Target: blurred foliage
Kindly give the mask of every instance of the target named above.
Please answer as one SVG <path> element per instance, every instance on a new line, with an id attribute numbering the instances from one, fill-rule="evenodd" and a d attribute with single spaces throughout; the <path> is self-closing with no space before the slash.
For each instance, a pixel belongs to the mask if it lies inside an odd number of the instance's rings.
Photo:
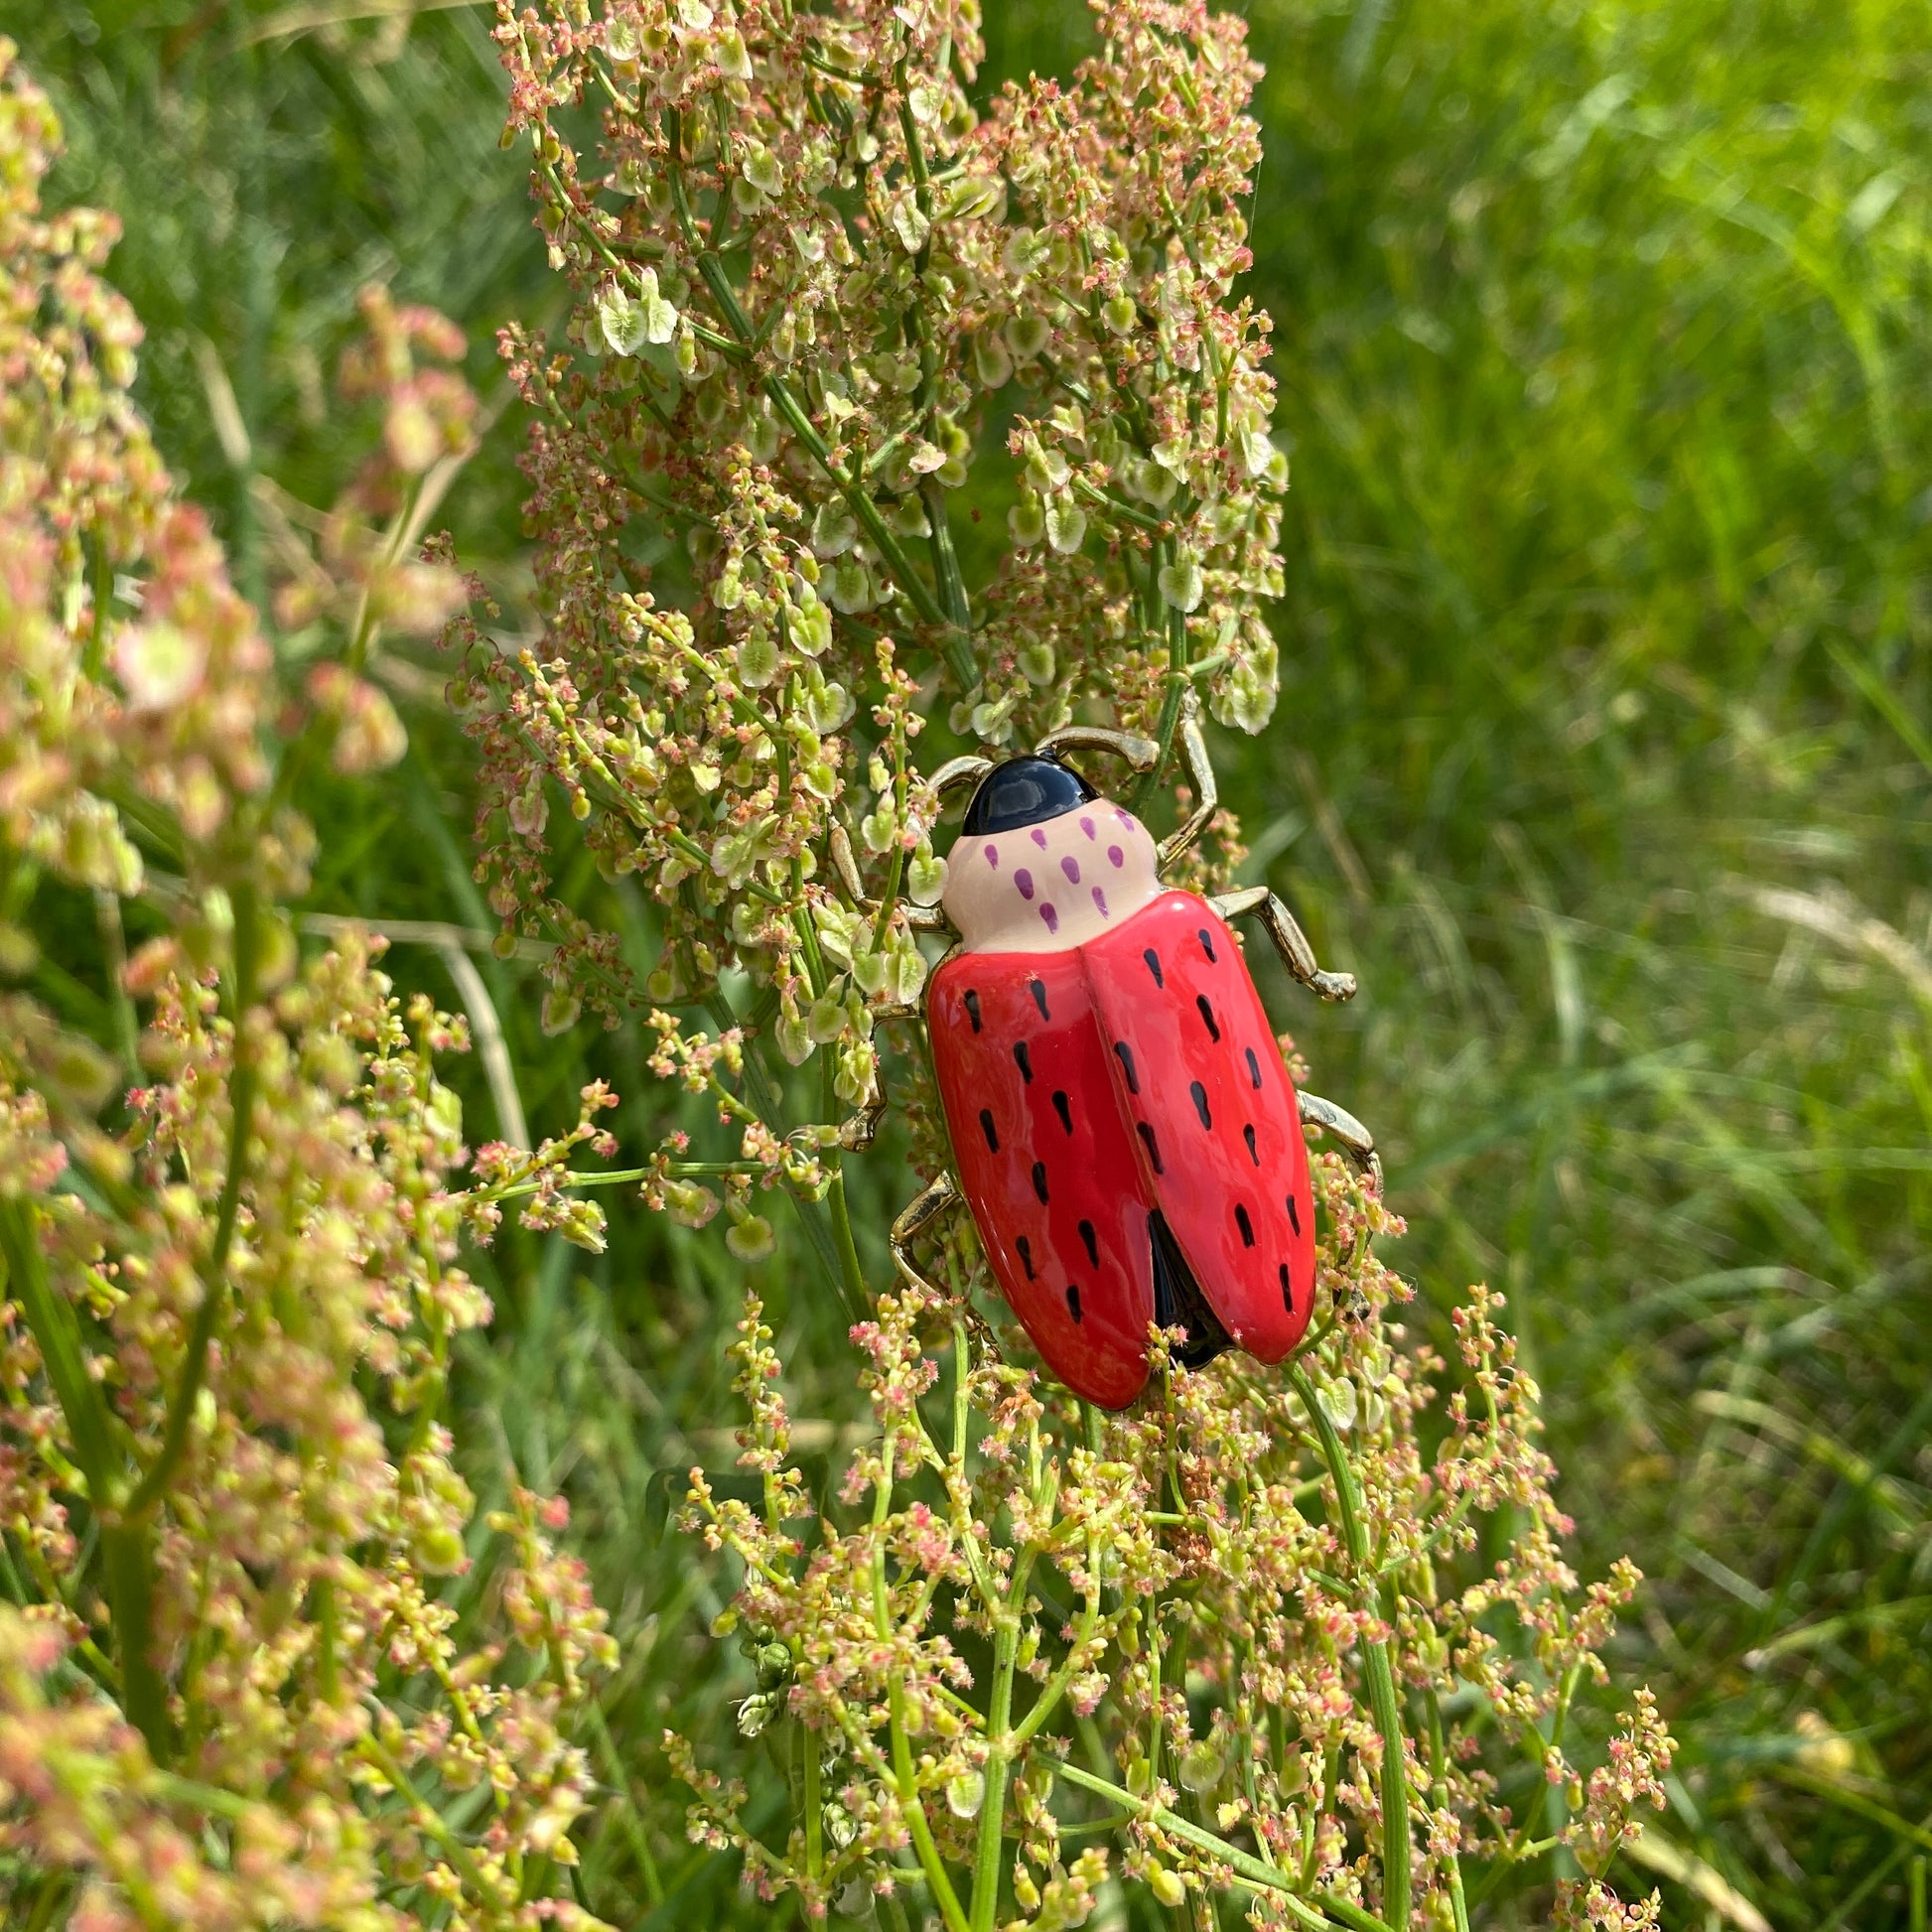
<path id="1" fill-rule="evenodd" d="M 1256 746 L 1217 745 L 1253 858 L 1365 992 L 1338 1016 L 1270 988 L 1322 1085 L 1377 1127 L 1412 1234 L 1394 1259 L 1430 1292 L 1479 1275 L 1508 1290 L 1591 1570 L 1628 1548 L 1652 1577 L 1618 1666 L 1657 1685 L 1685 1752 L 1649 1856 L 1673 1925 L 1921 1927 L 1932 1801 L 1932 1291 L 1922 1245 L 1932 1210 L 1932 728 L 1926 574 L 1932 522 L 1927 33 L 1903 0 L 1512 6 L 1493 0 L 1254 0 L 1268 157 L 1255 196 L 1256 296 L 1276 317 L 1282 426 L 1293 437 L 1282 710 Z M 490 392 L 490 329 L 552 303 L 516 158 L 496 150 L 501 85 L 481 8 L 403 13 L 372 0 L 0 0 L 73 142 L 55 195 L 116 207 L 129 228 L 113 270 L 150 325 L 144 394 L 168 455 L 222 514 L 248 573 L 257 474 L 314 502 L 339 479 L 345 434 L 318 401 L 371 275 L 458 317 Z M 582 1876 L 603 1908 L 660 1927 L 751 1911 L 683 1843 L 654 1740 L 722 1723 L 750 1670 L 705 1634 L 713 1584 L 659 1542 L 668 1487 L 693 1460 L 728 1469 L 720 1250 L 636 1215 L 598 1262 L 512 1237 L 498 1254 L 496 1338 L 468 1362 L 480 1490 L 565 1483 L 626 1654 L 607 1711 L 614 1802 Z M 471 883 L 463 749 L 438 712 L 439 666 L 400 663 L 415 749 L 383 795 L 344 787 L 331 808 L 316 909 L 487 927 Z M 481 958 L 522 1105 L 539 1131 L 565 1123 L 582 1078 L 609 1073 L 637 1121 L 660 1104 L 629 1033 L 542 1040 L 525 966 Z M 794 1243 L 766 1270 L 783 1352 L 824 1375 L 791 1398 L 829 1447 L 849 1412 L 836 1303 Z M 516 421 L 505 415 L 450 500 L 461 554 L 517 610 Z M 1085 44 L 1078 8 L 989 5 L 990 71 L 1064 70 Z M 856 1166 L 854 1217 L 876 1234 L 903 1186 L 888 1152 Z M 438 950 L 411 944 L 391 957 L 448 1002 Z M 635 958 L 649 958 L 648 925 L 618 903 Z M 76 932 L 73 999 L 99 977 Z M 1481 1922 L 1532 1923 L 1492 1898 Z"/>

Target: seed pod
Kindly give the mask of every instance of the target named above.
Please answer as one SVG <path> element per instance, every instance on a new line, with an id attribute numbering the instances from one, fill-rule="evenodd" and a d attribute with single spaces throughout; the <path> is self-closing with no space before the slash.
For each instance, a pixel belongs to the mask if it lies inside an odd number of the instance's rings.
<path id="1" fill-rule="evenodd" d="M 1179 1907 L 1186 1899 L 1186 1885 L 1181 1877 L 1157 1862 L 1150 1861 L 1147 1876 L 1150 1887 L 1159 1903 L 1171 1907 Z"/>
<path id="2" fill-rule="evenodd" d="M 1196 1739 L 1182 1756 L 1178 1769 L 1178 1780 L 1184 1789 L 1197 1795 L 1210 1791 L 1220 1782 L 1225 1770 L 1225 1763 L 1220 1751 L 1210 1739 Z"/>
<path id="3" fill-rule="evenodd" d="M 957 1818 L 970 1819 L 977 1816 L 983 1805 L 985 1794 L 985 1777 L 979 1770 L 975 1769 L 956 1774 L 946 1786 L 947 1807 Z"/>

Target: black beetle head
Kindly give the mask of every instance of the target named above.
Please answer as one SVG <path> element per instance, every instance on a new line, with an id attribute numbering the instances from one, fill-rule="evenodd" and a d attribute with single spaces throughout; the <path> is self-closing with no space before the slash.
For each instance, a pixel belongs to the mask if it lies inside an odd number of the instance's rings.
<path id="1" fill-rule="evenodd" d="M 1097 793 L 1076 771 L 1054 759 L 1024 755 L 996 765 L 978 784 L 965 815 L 961 832 L 967 835 L 989 835 L 1039 824 L 1096 798 Z"/>

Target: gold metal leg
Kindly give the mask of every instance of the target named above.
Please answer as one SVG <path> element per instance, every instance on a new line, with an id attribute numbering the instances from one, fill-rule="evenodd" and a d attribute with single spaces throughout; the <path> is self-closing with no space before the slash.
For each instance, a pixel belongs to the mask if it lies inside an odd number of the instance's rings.
<path id="1" fill-rule="evenodd" d="M 946 761 L 925 781 L 942 800 L 947 792 L 959 786 L 975 787 L 993 768 L 994 761 L 981 755 L 963 755 Z"/>
<path id="2" fill-rule="evenodd" d="M 1208 902 L 1224 920 L 1257 913 L 1293 977 L 1327 1001 L 1340 1002 L 1350 1000 L 1358 989 L 1353 974 L 1327 972 L 1319 967 L 1311 942 L 1284 901 L 1267 887 L 1257 886 L 1210 897 Z"/>
<path id="3" fill-rule="evenodd" d="M 1047 735 L 1035 746 L 1035 756 L 1054 759 L 1067 750 L 1090 750 L 1109 753 L 1119 757 L 1138 772 L 1151 770 L 1160 757 L 1159 746 L 1152 740 L 1107 728 L 1071 724 Z"/>
<path id="4" fill-rule="evenodd" d="M 1191 686 L 1182 694 L 1179 733 L 1195 802 L 1187 819 L 1159 846 L 1158 860 L 1163 869 L 1193 846 L 1218 809 L 1218 786 L 1199 724 L 1199 697 Z"/>
<path id="5" fill-rule="evenodd" d="M 870 916 L 877 913 L 880 901 L 866 897 L 849 838 L 843 826 L 835 823 L 829 841 L 834 869 L 848 897 L 859 910 Z M 937 931 L 950 930 L 950 924 L 940 906 L 920 906 L 908 899 L 900 898 L 897 909 L 912 930 Z"/>
<path id="6" fill-rule="evenodd" d="M 940 1300 L 948 1299 L 944 1291 L 919 1272 L 912 1259 L 911 1245 L 940 1214 L 959 1198 L 957 1187 L 950 1174 L 941 1173 L 895 1220 L 890 1234 L 890 1247 L 897 1271 L 910 1285 L 925 1291 Z"/>
<path id="7" fill-rule="evenodd" d="M 1333 1137 L 1360 1173 L 1371 1179 L 1379 1193 L 1382 1187 L 1383 1172 L 1372 1134 L 1358 1119 L 1332 1102 L 1309 1092 L 1302 1092 L 1297 1095 L 1301 1117 L 1305 1123 L 1312 1124 Z"/>
<path id="8" fill-rule="evenodd" d="M 877 1053 L 870 1090 L 864 1102 L 840 1125 L 838 1137 L 840 1147 L 847 1151 L 862 1151 L 872 1146 L 880 1123 L 889 1104 Z M 918 1017 L 922 1009 L 917 1002 L 893 1002 L 868 1009 L 876 1029 L 878 1023 Z"/>

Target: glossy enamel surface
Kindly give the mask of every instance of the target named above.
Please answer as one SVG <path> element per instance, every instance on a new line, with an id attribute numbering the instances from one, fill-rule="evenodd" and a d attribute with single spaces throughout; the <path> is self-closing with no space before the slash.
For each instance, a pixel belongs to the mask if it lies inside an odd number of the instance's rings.
<path id="1" fill-rule="evenodd" d="M 970 951 L 1035 953 L 1071 950 L 1121 926 L 1162 893 L 1155 842 L 1143 825 L 1127 810 L 1098 796 L 1049 820 L 997 833 L 961 834 L 949 856 L 943 907 Z"/>
<path id="2" fill-rule="evenodd" d="M 1193 894 L 1165 892 L 1077 946 L 960 952 L 934 976 L 928 1007 L 934 1060 L 961 1184 L 999 1286 L 1050 1369 L 1078 1393 L 1108 1409 L 1129 1405 L 1145 1386 L 1147 1329 L 1156 1312 L 1150 1215 L 1162 1212 L 1202 1293 L 1234 1343 L 1266 1362 L 1282 1359 L 1305 1331 L 1314 1295 L 1313 1207 L 1294 1089 L 1240 951 L 1226 925 Z"/>

